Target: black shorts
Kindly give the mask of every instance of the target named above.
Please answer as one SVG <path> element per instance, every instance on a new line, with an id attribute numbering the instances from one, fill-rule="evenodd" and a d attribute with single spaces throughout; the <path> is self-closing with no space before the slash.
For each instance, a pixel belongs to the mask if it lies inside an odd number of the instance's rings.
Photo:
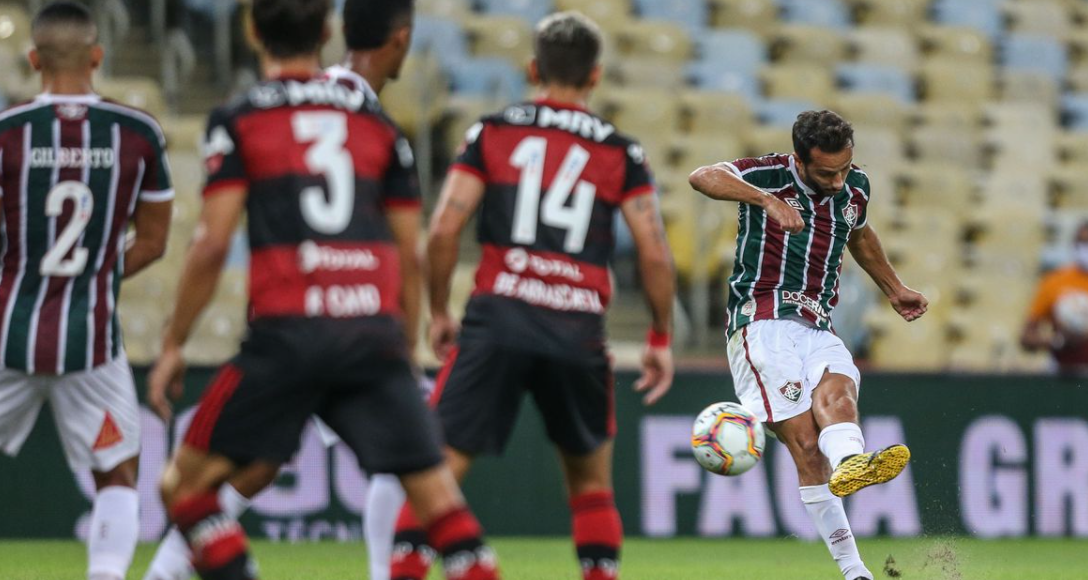
<path id="1" fill-rule="evenodd" d="M 361 467 L 369 473 L 410 473 L 433 467 L 442 461 L 437 425 L 419 395 L 419 384 L 409 364 L 403 336 L 397 321 L 389 317 L 361 320 L 264 319 L 254 322 L 239 354 L 225 366 L 204 393 L 184 440 L 188 445 L 229 458 L 242 465 L 258 459 L 280 463 L 288 461 L 298 449 L 303 428 L 312 414 L 320 417 L 356 455 Z"/>
<path id="2" fill-rule="evenodd" d="M 549 438 L 564 452 L 577 455 L 589 454 L 615 435 L 613 379 L 609 360 L 603 348 L 585 357 L 567 358 L 528 352 L 487 340 L 466 340 L 463 336 L 458 348 L 441 372 L 436 383 L 437 410 L 447 444 L 467 454 L 501 453 L 509 440 L 525 390 L 531 394 L 542 416 Z"/>

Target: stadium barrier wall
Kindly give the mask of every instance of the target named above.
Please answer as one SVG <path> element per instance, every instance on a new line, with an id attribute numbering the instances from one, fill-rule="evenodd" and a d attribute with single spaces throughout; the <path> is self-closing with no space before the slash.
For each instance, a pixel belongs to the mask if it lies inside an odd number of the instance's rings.
<path id="1" fill-rule="evenodd" d="M 1088 390 L 1078 380 L 1024 376 L 889 375 L 872 373 L 864 377 L 860 402 L 869 449 L 905 441 L 915 456 L 908 470 L 893 483 L 865 490 L 846 502 L 856 535 L 970 534 L 983 537 L 1058 536 L 1088 537 Z M 617 374 L 618 429 L 615 477 L 618 504 L 629 536 L 816 536 L 799 500 L 793 462 L 780 444 L 770 441 L 764 461 L 742 477 L 725 478 L 702 471 L 689 452 L 691 420 L 703 407 L 716 401 L 734 399 L 728 375 L 682 373 L 670 393 L 657 407 L 645 408 L 630 388 L 634 374 Z M 298 455 L 272 488 L 259 497 L 242 521 L 253 535 L 288 541 L 327 539 L 351 540 L 360 537 L 366 480 L 343 445 L 327 450 L 309 427 Z M 466 493 L 490 534 L 566 535 L 570 522 L 556 461 L 531 402 L 527 401 L 504 459 L 482 458 L 466 483 Z M 86 536 L 92 487 L 89 474 L 72 475 L 67 469 L 50 413 L 44 411 L 18 459 L 0 457 L 0 538 Z M 212 375 L 210 370 L 193 369 L 188 376 L 188 397 L 175 424 L 168 428 L 145 408 L 143 414 L 143 448 L 139 486 L 142 502 L 142 541 L 158 540 L 167 522 L 155 486 L 170 445 L 183 433 L 199 391 Z"/>

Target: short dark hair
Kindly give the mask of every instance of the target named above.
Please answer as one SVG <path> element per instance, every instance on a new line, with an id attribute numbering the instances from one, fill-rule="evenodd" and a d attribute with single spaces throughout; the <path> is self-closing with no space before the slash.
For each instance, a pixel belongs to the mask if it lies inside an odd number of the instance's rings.
<path id="1" fill-rule="evenodd" d="M 68 0 L 59 0 L 48 4 L 38 11 L 31 23 L 31 34 L 43 68 L 47 70 L 72 70 L 79 69 L 90 64 L 88 51 L 97 41 L 97 28 L 93 15 L 84 4 Z"/>
<path id="2" fill-rule="evenodd" d="M 320 49 L 325 25 L 330 9 L 329 0 L 254 0 L 251 10 L 253 25 L 260 43 L 270 56 L 277 58 L 289 58 L 314 53 Z"/>
<path id="3" fill-rule="evenodd" d="M 600 55 L 602 42 L 600 29 L 592 20 L 580 13 L 571 11 L 554 14 L 543 19 L 537 27 L 534 40 L 534 49 L 538 72 L 542 82 L 572 87 L 584 87 L 589 83 L 592 72 L 596 66 Z"/>
<path id="4" fill-rule="evenodd" d="M 812 161 L 811 151 L 815 146 L 826 153 L 837 153 L 854 145 L 852 126 L 847 121 L 837 114 L 828 110 L 820 111 L 806 111 L 798 115 L 792 131 L 792 139 L 795 152 L 804 164 Z"/>
<path id="5" fill-rule="evenodd" d="M 89 9 L 81 3 L 69 0 L 59 0 L 50 3 L 39 10 L 32 22 L 32 30 L 48 25 L 62 24 L 93 25 L 95 20 Z"/>
<path id="6" fill-rule="evenodd" d="M 371 50 L 383 46 L 398 27 L 410 24 L 414 11 L 414 0 L 345 0 L 342 15 L 346 47 L 351 50 Z"/>

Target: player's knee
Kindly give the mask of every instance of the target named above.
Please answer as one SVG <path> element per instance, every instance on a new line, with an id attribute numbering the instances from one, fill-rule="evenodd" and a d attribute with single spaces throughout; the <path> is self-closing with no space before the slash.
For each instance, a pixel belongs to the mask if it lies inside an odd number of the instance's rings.
<path id="1" fill-rule="evenodd" d="M 175 502 L 180 481 L 180 475 L 177 467 L 173 461 L 169 461 L 165 467 L 159 481 L 159 490 L 160 496 L 164 505 L 168 510 L 173 506 Z"/>
<path id="2" fill-rule="evenodd" d="M 96 488 L 100 490 L 106 487 L 124 487 L 135 488 L 137 483 L 138 458 L 134 457 L 124 461 L 110 470 L 105 472 L 92 472 Z"/>
<path id="3" fill-rule="evenodd" d="M 231 477 L 228 483 L 243 496 L 251 498 L 273 482 L 279 473 L 279 464 L 263 462 L 253 462 Z"/>

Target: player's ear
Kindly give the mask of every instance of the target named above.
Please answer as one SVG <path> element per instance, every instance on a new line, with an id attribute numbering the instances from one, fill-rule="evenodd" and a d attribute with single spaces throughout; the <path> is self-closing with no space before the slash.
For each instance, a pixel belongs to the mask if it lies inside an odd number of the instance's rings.
<path id="1" fill-rule="evenodd" d="M 395 30 L 391 37 L 393 43 L 398 52 L 402 51 L 406 52 L 411 43 L 412 29 L 412 25 L 406 25 Z"/>
<path id="2" fill-rule="evenodd" d="M 539 85 L 542 83 L 539 72 L 539 68 L 537 60 L 534 58 L 529 61 L 527 72 L 529 81 L 531 85 Z"/>
<path id="3" fill-rule="evenodd" d="M 27 55 L 28 61 L 32 69 L 37 72 L 41 72 L 41 60 L 40 55 L 36 48 L 31 48 Z"/>
<path id="4" fill-rule="evenodd" d="M 92 70 L 98 70 L 104 59 L 105 52 L 103 46 L 99 44 L 96 44 L 91 47 L 89 55 L 90 59 L 90 66 Z"/>
<path id="5" fill-rule="evenodd" d="M 592 89 L 596 88 L 599 84 L 601 80 L 603 72 L 600 64 L 596 64 L 590 73 L 586 89 Z"/>

